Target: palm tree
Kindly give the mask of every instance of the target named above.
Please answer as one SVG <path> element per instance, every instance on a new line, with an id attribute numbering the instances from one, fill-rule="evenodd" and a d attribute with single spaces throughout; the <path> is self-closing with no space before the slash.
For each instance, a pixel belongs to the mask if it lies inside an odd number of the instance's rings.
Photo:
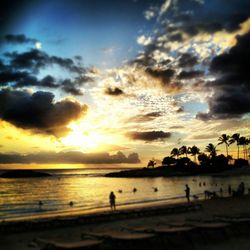
<path id="1" fill-rule="evenodd" d="M 197 156 L 200 152 L 200 149 L 196 146 L 191 146 L 193 147 L 189 147 L 188 150 L 189 154 L 193 155 L 194 157 L 194 162 L 196 162 L 196 154 Z"/>
<path id="2" fill-rule="evenodd" d="M 187 158 L 188 150 L 189 149 L 185 146 L 181 146 L 183 147 L 179 148 L 179 151 L 181 155 L 183 154 L 184 155 L 185 154 Z"/>
<path id="3" fill-rule="evenodd" d="M 243 149 L 243 153 L 244 159 L 248 160 L 247 159 L 247 146 L 250 142 L 250 138 L 242 137 L 240 137 L 239 140 L 239 145 L 242 145 Z"/>
<path id="4" fill-rule="evenodd" d="M 176 156 L 176 159 L 178 159 L 180 153 L 178 148 L 173 148 L 171 152 L 171 156 Z"/>
<path id="5" fill-rule="evenodd" d="M 247 145 L 249 145 L 250 143 L 250 136 L 247 140 Z M 248 152 L 250 149 L 250 148 L 247 149 L 246 147 L 246 154 L 248 154 Z M 249 158 L 250 160 L 250 153 L 248 156 L 246 155 L 248 157 L 247 160 Z"/>
<path id="6" fill-rule="evenodd" d="M 218 138 L 219 143 L 217 144 L 219 145 L 224 143 L 226 147 L 226 154 L 228 157 L 228 151 L 229 141 L 228 143 L 230 136 L 229 135 L 223 134 Z"/>
<path id="7" fill-rule="evenodd" d="M 233 143 L 237 143 L 238 153 L 237 152 L 237 157 L 239 160 L 239 144 L 240 134 L 238 133 L 236 133 L 232 135 L 229 141 L 229 145 Z"/>
<path id="8" fill-rule="evenodd" d="M 216 146 L 211 143 L 210 143 L 206 146 L 205 151 L 208 152 L 211 158 L 215 157 L 216 155 L 217 149 L 216 151 Z"/>

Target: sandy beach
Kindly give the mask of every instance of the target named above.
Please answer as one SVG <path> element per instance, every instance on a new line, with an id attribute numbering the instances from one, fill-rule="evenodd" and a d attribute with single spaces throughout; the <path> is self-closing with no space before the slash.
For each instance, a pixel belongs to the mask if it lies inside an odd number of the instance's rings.
<path id="1" fill-rule="evenodd" d="M 214 235 L 212 239 L 208 239 L 206 246 L 200 241 L 203 236 L 197 236 L 197 231 L 193 231 L 189 233 L 189 237 L 197 237 L 197 243 L 195 239 L 188 249 L 249 249 L 250 245 L 250 241 L 248 238 L 250 234 L 250 196 L 246 195 L 241 197 L 219 198 L 208 200 L 189 203 L 167 204 L 149 204 L 144 207 L 134 207 L 126 208 L 118 206 L 117 211 L 113 212 L 109 211 L 95 211 L 91 214 L 81 214 L 66 216 L 59 218 L 48 218 L 9 223 L 5 222 L 1 222 L 1 231 L 0 244 L 2 250 L 19 249 L 46 249 L 47 242 L 54 242 L 76 244 L 70 248 L 50 248 L 53 249 L 88 249 L 81 246 L 77 248 L 77 244 L 87 240 L 89 242 L 89 235 L 92 235 L 91 240 L 103 240 L 105 235 L 116 235 L 127 233 L 136 235 L 139 231 L 139 236 L 142 237 L 141 233 L 146 233 L 147 237 L 159 237 L 159 228 L 163 229 L 169 233 L 169 228 L 173 231 L 178 231 L 178 237 L 184 237 L 179 231 L 187 230 L 195 228 L 212 228 Z M 91 247 L 91 249 L 104 249 L 105 243 L 100 245 Z M 157 245 L 155 242 L 152 249 L 164 249 L 162 244 Z M 225 237 L 218 237 L 223 232 L 227 232 Z M 109 249 L 115 249 L 113 245 L 109 245 Z M 170 249 L 175 246 L 169 243 Z M 244 228 L 243 231 L 238 229 Z"/>

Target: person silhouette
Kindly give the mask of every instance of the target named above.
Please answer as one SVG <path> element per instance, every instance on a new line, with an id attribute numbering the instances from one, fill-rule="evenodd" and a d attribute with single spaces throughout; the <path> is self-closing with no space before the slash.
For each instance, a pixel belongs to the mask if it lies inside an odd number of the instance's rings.
<path id="1" fill-rule="evenodd" d="M 186 187 L 185 191 L 186 195 L 187 201 L 190 202 L 190 189 L 188 185 L 187 184 L 185 185 Z"/>
<path id="2" fill-rule="evenodd" d="M 109 196 L 110 206 L 110 207 L 112 211 L 116 210 L 116 206 L 115 201 L 116 197 L 113 191 L 111 191 Z"/>
<path id="3" fill-rule="evenodd" d="M 239 184 L 238 191 L 239 196 L 240 195 L 244 195 L 245 191 L 245 186 L 244 182 L 242 182 Z"/>
<path id="4" fill-rule="evenodd" d="M 228 186 L 228 193 L 230 197 L 232 193 L 232 189 L 230 183 Z"/>
<path id="5" fill-rule="evenodd" d="M 223 189 L 221 187 L 219 191 L 220 193 L 221 198 L 223 195 Z"/>

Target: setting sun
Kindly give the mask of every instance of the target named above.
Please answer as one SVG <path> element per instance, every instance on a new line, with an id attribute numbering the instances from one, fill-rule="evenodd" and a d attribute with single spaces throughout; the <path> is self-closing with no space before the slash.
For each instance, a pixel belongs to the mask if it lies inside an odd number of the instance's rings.
<path id="1" fill-rule="evenodd" d="M 90 152 L 91 151 L 99 150 L 101 149 L 100 147 L 102 140 L 103 142 L 103 137 L 97 133 L 94 132 L 92 133 L 87 132 L 85 133 L 80 130 L 76 130 L 72 132 L 66 137 L 61 139 L 61 141 L 65 146 L 82 148 L 82 150 Z"/>

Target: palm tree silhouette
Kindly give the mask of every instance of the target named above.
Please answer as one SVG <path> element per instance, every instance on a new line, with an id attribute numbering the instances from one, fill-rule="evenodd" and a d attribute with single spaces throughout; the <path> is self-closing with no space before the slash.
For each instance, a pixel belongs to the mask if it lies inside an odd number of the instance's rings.
<path id="1" fill-rule="evenodd" d="M 156 164 L 156 162 L 152 159 L 153 160 L 149 160 L 147 167 L 148 168 L 152 167 L 153 169 Z"/>
<path id="2" fill-rule="evenodd" d="M 242 136 L 242 137 L 239 138 L 239 145 L 242 145 L 243 149 L 243 153 L 244 159 L 247 159 L 247 147 L 246 146 L 250 143 L 250 139 L 248 138 L 247 140 L 247 138 Z"/>
<path id="3" fill-rule="evenodd" d="M 237 143 L 238 152 L 237 153 L 237 159 L 239 159 L 239 147 L 240 143 L 239 145 L 240 134 L 238 133 L 236 133 L 232 135 L 230 141 L 229 139 L 229 144 L 236 143 Z"/>
<path id="4" fill-rule="evenodd" d="M 250 148 L 247 149 L 246 147 L 246 155 L 250 160 L 250 155 L 247 156 L 248 152 L 250 149 Z M 248 138 L 246 144 L 247 145 L 249 145 L 250 143 L 250 138 Z"/>
<path id="5" fill-rule="evenodd" d="M 226 147 L 226 152 L 228 158 L 228 151 L 229 141 L 228 143 L 230 136 L 229 135 L 223 134 L 218 138 L 219 143 L 217 144 L 219 145 L 224 143 Z"/>
<path id="6" fill-rule="evenodd" d="M 187 146 L 181 146 L 183 147 L 179 148 L 179 151 L 181 155 L 183 154 L 184 155 L 185 154 L 187 158 L 188 150 Z"/>
<path id="7" fill-rule="evenodd" d="M 211 143 L 210 143 L 206 146 L 205 151 L 208 152 L 211 158 L 215 157 L 216 155 L 217 149 L 216 151 L 216 146 Z"/>
<path id="8" fill-rule="evenodd" d="M 173 156 L 176 156 L 176 159 L 178 159 L 180 153 L 178 148 L 173 148 L 170 154 Z"/>
<path id="9" fill-rule="evenodd" d="M 193 157 L 194 155 L 194 162 L 196 162 L 196 154 L 197 156 L 200 152 L 200 149 L 196 146 L 195 145 L 193 146 L 188 148 L 189 155 L 190 153 Z"/>

